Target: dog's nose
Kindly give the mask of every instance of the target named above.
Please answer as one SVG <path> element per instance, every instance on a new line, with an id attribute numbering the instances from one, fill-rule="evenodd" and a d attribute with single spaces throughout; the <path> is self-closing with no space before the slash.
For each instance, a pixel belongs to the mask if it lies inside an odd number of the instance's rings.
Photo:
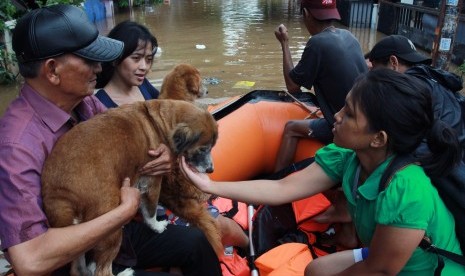
<path id="1" fill-rule="evenodd" d="M 209 166 L 206 170 L 206 173 L 213 173 L 214 169 L 212 165 L 210 168 Z"/>

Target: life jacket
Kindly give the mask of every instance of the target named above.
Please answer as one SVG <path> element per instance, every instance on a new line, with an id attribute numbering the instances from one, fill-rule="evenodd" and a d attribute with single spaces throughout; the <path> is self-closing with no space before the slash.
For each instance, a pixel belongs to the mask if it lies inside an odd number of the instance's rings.
<path id="1" fill-rule="evenodd" d="M 282 275 L 291 276 L 303 276 L 305 268 L 313 258 L 307 245 L 302 243 L 285 243 L 270 250 L 256 259 L 255 264 L 258 269 L 261 276 L 278 276 Z"/>
<path id="2" fill-rule="evenodd" d="M 220 264 L 222 271 L 222 276 L 250 276 L 250 269 L 246 257 L 239 256 L 237 249 L 232 246 L 224 248 L 224 254 L 219 257 Z"/>
<path id="3" fill-rule="evenodd" d="M 248 230 L 248 223 L 247 204 L 233 200 L 220 197 L 210 200 L 209 203 L 218 208 L 220 214 L 224 216 L 232 219 L 238 223 L 244 230 Z"/>

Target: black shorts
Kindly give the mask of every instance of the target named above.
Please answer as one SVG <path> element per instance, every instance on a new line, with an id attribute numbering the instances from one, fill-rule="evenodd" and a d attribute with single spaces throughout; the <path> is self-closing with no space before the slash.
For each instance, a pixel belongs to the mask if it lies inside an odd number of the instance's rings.
<path id="1" fill-rule="evenodd" d="M 312 131 L 311 138 L 314 138 L 325 144 L 328 144 L 333 142 L 333 135 L 332 130 L 333 126 L 328 123 L 327 120 L 323 118 L 319 118 L 319 119 L 310 120 L 309 126 Z"/>

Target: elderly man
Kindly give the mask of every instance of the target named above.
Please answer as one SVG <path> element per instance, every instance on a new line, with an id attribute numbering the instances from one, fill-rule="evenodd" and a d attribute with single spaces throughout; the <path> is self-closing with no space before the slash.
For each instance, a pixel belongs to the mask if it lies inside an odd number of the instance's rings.
<path id="1" fill-rule="evenodd" d="M 221 275 L 218 259 L 202 232 L 194 227 L 170 226 L 161 234 L 153 232 L 144 224 L 131 220 L 139 207 L 140 193 L 136 188 L 129 187 L 129 179 L 124 180 L 121 190 L 121 203 L 117 208 L 91 221 L 63 228 L 49 228 L 42 206 L 41 191 L 41 173 L 42 167 L 55 142 L 75 124 L 88 119 L 106 109 L 93 95 L 97 76 L 101 69 L 100 62 L 112 61 L 119 57 L 123 48 L 123 43 L 99 35 L 97 29 L 88 20 L 82 9 L 68 5 L 55 5 L 31 11 L 19 20 L 13 34 L 13 48 L 18 59 L 20 74 L 26 79 L 18 98 L 13 101 L 0 121 L 0 226 L 0 235 L 2 249 L 18 275 L 41 275 L 55 272 L 93 247 L 103 237 L 125 225 L 122 250 L 114 265 L 115 273 L 130 266 L 136 270 L 136 275 L 146 275 L 145 269 L 152 267 L 180 267 L 184 275 Z M 162 174 L 170 171 L 170 153 L 165 145 L 148 152 L 154 159 L 144 167 L 144 174 Z"/>

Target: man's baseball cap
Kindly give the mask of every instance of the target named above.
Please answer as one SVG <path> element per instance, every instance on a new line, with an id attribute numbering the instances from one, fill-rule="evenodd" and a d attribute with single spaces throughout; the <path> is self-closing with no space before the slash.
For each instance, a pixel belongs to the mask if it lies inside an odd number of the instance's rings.
<path id="1" fill-rule="evenodd" d="M 301 9 L 305 8 L 310 12 L 312 16 L 318 20 L 329 20 L 331 19 L 340 20 L 341 18 L 336 6 L 336 0 L 301 0 Z"/>
<path id="2" fill-rule="evenodd" d="M 46 59 L 68 53 L 72 53 L 85 59 L 101 62 L 106 62 L 115 60 L 121 55 L 124 44 L 120 41 L 99 35 L 97 28 L 88 20 L 85 12 L 80 8 L 70 5 L 55 5 L 33 10 L 19 19 L 13 32 L 12 45 L 17 57 L 18 62 L 23 63 Z"/>
<path id="3" fill-rule="evenodd" d="M 415 64 L 431 64 L 432 58 L 425 56 L 417 51 L 412 41 L 410 41 L 407 37 L 400 35 L 391 35 L 382 39 L 374 46 L 370 52 L 364 56 L 371 61 L 376 60 L 393 55 L 406 61 Z"/>

